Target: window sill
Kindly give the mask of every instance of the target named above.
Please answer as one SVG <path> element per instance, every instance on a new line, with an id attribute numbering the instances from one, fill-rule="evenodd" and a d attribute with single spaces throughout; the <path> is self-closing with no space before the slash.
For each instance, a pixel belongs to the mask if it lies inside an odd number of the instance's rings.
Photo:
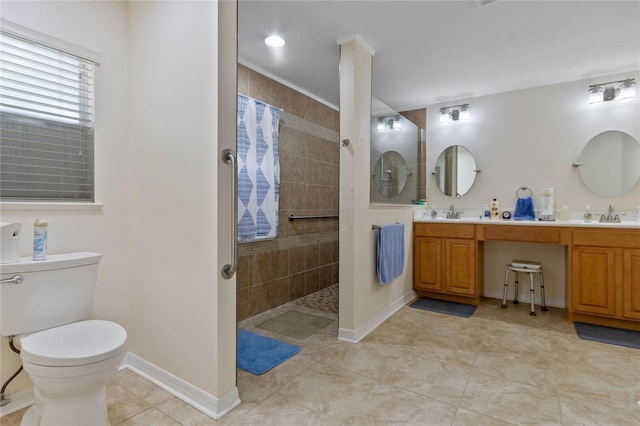
<path id="1" fill-rule="evenodd" d="M 99 202 L 90 203 L 68 202 L 0 202 L 0 210 L 65 210 L 69 211 L 92 210 L 101 211 L 103 208 L 103 203 Z"/>

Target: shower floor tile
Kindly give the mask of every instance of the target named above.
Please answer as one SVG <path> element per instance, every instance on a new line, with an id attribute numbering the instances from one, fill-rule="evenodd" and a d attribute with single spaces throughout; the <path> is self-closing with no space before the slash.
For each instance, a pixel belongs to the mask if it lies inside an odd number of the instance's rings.
<path id="1" fill-rule="evenodd" d="M 297 305 L 328 312 L 337 313 L 338 311 L 338 298 L 339 288 L 337 283 L 324 289 L 298 299 L 293 302 Z"/>
<path id="2" fill-rule="evenodd" d="M 276 333 L 280 335 L 302 340 L 307 338 L 333 322 L 333 320 L 314 315 L 291 310 L 265 321 L 255 326 L 258 328 Z"/>

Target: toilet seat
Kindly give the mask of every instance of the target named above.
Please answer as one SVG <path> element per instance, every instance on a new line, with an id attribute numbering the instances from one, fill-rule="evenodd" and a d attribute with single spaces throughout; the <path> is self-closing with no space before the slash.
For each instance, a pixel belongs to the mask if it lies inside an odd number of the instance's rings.
<path id="1" fill-rule="evenodd" d="M 98 320 L 87 320 L 60 326 L 30 334 L 18 336 L 18 342 L 21 347 L 21 358 L 26 362 L 42 366 L 57 367 L 80 366 L 100 362 L 117 355 L 122 351 L 126 343 L 127 334 L 123 327 L 113 322 Z"/>

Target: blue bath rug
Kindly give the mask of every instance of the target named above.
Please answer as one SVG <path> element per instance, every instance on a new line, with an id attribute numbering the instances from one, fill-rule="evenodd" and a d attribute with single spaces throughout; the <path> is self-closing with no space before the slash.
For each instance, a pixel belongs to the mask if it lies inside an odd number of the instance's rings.
<path id="1" fill-rule="evenodd" d="M 640 332 L 609 327 L 575 322 L 574 325 L 577 334 L 581 339 L 622 346 L 638 349 L 640 349 Z"/>
<path id="2" fill-rule="evenodd" d="M 410 305 L 410 307 L 420 309 L 451 315 L 467 318 L 471 317 L 476 310 L 476 306 L 472 305 L 440 300 L 425 297 L 421 297 Z"/>
<path id="3" fill-rule="evenodd" d="M 237 329 L 237 366 L 242 370 L 255 375 L 261 375 L 298 353 L 302 348 L 292 345 L 267 337 L 242 329 Z"/>

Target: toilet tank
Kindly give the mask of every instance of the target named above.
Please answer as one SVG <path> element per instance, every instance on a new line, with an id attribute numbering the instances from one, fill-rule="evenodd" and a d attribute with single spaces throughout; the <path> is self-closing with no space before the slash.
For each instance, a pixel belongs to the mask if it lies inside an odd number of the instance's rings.
<path id="1" fill-rule="evenodd" d="M 90 313 L 93 303 L 98 267 L 101 255 L 89 252 L 48 255 L 46 260 L 34 261 L 30 258 L 21 258 L 19 262 L 0 266 L 1 279 L 6 280 L 18 275 L 22 277 L 21 283 L 0 283 L 0 335 L 7 336 L 33 332 L 85 319 Z"/>

